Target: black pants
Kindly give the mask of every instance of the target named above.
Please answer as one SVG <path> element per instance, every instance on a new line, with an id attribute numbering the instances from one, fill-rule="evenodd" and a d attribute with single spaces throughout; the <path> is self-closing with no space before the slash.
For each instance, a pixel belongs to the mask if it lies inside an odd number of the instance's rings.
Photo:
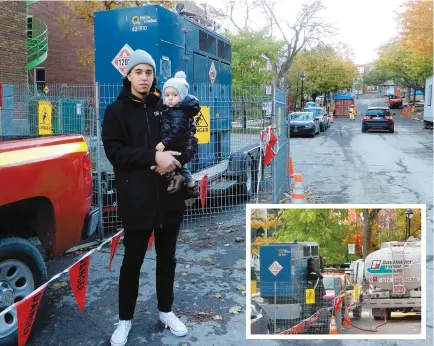
<path id="1" fill-rule="evenodd" d="M 119 285 L 119 320 L 131 320 L 133 317 L 138 294 L 140 270 L 144 259 L 152 229 L 134 230 L 128 230 L 126 229 L 124 233 L 124 240 L 125 252 L 120 272 Z M 156 287 L 159 312 L 170 312 L 172 309 L 173 299 L 173 289 L 176 261 L 175 255 L 177 238 L 179 233 L 180 225 L 163 225 L 163 229 L 155 229 L 154 236 L 155 234 L 156 266 Z"/>

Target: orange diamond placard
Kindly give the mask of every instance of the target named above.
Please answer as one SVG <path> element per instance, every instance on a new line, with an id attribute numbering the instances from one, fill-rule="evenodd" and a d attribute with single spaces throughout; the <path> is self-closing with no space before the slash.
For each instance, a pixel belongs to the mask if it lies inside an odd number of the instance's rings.
<path id="1" fill-rule="evenodd" d="M 112 61 L 113 66 L 124 76 L 127 74 L 127 65 L 129 61 L 129 59 L 133 50 L 127 43 L 123 47 L 115 57 Z"/>

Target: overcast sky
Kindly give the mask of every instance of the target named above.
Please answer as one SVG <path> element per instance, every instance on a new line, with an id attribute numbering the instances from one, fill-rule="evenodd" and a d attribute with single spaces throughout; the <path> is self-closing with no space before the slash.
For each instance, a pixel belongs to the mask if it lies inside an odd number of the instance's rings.
<path id="1" fill-rule="evenodd" d="M 354 62 L 358 64 L 367 63 L 373 61 L 377 56 L 375 50 L 378 46 L 386 42 L 393 37 L 397 35 L 397 24 L 396 15 L 392 10 L 402 11 L 402 6 L 407 0 L 322 0 L 327 9 L 319 13 L 321 17 L 325 21 L 333 24 L 339 31 L 338 35 L 326 41 L 335 42 L 340 41 L 349 45 L 354 54 Z M 280 17 L 292 23 L 300 9 L 302 3 L 311 2 L 311 0 L 278 0 L 276 7 Z M 224 8 L 226 0 L 196 0 L 197 3 L 209 3 L 211 6 Z M 259 11 L 253 14 L 253 21 L 259 26 L 265 26 L 265 21 L 262 17 Z M 243 24 L 244 12 L 237 10 L 235 15 L 238 23 Z M 229 23 L 225 22 L 225 27 L 229 27 Z"/>

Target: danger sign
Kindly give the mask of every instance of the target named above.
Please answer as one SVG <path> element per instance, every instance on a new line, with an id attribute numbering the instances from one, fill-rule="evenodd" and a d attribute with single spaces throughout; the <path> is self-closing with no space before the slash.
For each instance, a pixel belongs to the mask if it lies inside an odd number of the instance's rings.
<path id="1" fill-rule="evenodd" d="M 195 136 L 198 140 L 198 144 L 206 144 L 210 143 L 210 110 L 209 106 L 202 106 L 200 111 L 199 113 L 195 118 L 196 132 Z"/>
<path id="2" fill-rule="evenodd" d="M 129 61 L 129 59 L 133 50 L 127 43 L 123 47 L 115 57 L 112 61 L 113 66 L 124 76 L 127 74 L 127 65 Z"/>
<path id="3" fill-rule="evenodd" d="M 217 72 L 213 61 L 210 67 L 209 74 L 209 75 L 211 83 L 212 84 L 214 84 L 216 77 Z"/>

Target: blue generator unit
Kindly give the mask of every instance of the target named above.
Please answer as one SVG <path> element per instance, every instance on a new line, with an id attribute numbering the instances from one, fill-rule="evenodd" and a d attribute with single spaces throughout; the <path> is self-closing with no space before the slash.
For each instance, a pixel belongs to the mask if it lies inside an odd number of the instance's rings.
<path id="1" fill-rule="evenodd" d="M 312 272 L 320 273 L 320 263 L 318 251 L 318 244 L 314 242 L 293 242 L 291 243 L 273 243 L 266 245 L 260 247 L 260 294 L 263 299 L 272 303 L 276 296 L 277 301 L 294 302 L 302 302 L 304 299 L 304 291 L 307 286 L 308 280 L 312 280 Z"/>
<path id="2" fill-rule="evenodd" d="M 232 84 L 231 45 L 230 41 L 187 16 L 169 10 L 158 5 L 150 6 L 138 7 L 99 12 L 94 13 L 95 57 L 95 79 L 100 85 L 100 109 L 102 118 L 106 106 L 115 100 L 122 86 L 122 81 L 131 51 L 138 49 L 146 50 L 155 60 L 156 66 L 157 87 L 161 90 L 164 83 L 178 71 L 185 71 L 190 88 L 190 94 L 197 96 L 202 106 L 210 106 L 210 143 L 199 144 L 197 159 L 190 168 L 195 171 L 216 163 L 228 157 L 230 153 L 230 132 L 232 125 L 231 84 Z M 225 102 L 217 102 L 224 97 Z"/>

